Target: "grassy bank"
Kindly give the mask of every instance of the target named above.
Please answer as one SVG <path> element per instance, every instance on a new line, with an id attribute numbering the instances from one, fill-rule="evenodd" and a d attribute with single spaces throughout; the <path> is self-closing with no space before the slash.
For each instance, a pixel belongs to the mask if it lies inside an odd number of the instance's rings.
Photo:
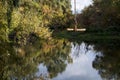
<path id="1" fill-rule="evenodd" d="M 67 39 L 71 41 L 101 41 L 112 40 L 116 40 L 120 41 L 120 33 L 117 33 L 117 34 L 102 32 L 104 33 L 92 33 L 88 32 L 90 33 L 86 32 L 81 32 L 67 31 L 58 31 L 60 32 L 56 31 L 58 32 L 53 32 L 53 37 L 55 38 L 59 38 L 57 39 L 62 38 Z"/>

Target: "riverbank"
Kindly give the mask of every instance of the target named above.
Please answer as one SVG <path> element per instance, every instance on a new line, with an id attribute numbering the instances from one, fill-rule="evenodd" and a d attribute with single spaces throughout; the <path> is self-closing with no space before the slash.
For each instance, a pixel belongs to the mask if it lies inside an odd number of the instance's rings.
<path id="1" fill-rule="evenodd" d="M 85 32 L 81 32 L 67 31 L 58 31 L 60 32 L 56 31 L 58 32 L 53 32 L 52 36 L 55 38 L 59 38 L 58 39 L 62 38 L 67 39 L 71 41 L 71 40 L 82 41 L 101 41 L 112 40 L 116 40 L 120 41 L 120 33 L 113 33 L 107 32 L 109 33 L 104 32 L 100 33 L 102 32 L 95 33 Z"/>

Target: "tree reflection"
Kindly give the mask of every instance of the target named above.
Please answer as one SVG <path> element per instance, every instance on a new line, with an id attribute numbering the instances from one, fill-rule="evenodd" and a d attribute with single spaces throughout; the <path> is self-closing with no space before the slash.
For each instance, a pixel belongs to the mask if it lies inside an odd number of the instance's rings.
<path id="1" fill-rule="evenodd" d="M 56 74 L 63 72 L 65 70 L 67 63 L 65 62 L 70 62 L 71 60 L 70 55 L 69 57 L 70 49 L 70 43 L 65 42 L 67 41 L 62 40 L 56 41 L 58 40 L 54 40 L 54 42 L 49 44 L 50 43 L 47 43 L 43 44 L 44 49 L 42 49 L 44 53 L 39 55 L 37 58 L 38 61 L 39 59 L 40 63 L 42 63 L 46 66 L 49 73 L 50 78 L 52 78 L 56 76 L 58 75 Z"/>
<path id="2" fill-rule="evenodd" d="M 93 63 L 93 67 L 99 71 L 99 73 L 103 79 L 108 80 L 119 80 L 120 78 L 120 43 L 118 41 L 114 41 L 114 42 L 97 44 L 96 45 L 95 49 L 98 51 L 101 51 L 102 53 L 102 55 L 97 55 L 96 58 Z"/>
<path id="3" fill-rule="evenodd" d="M 10 44 L 6 42 L 7 43 L 0 43 L 0 66 L 0 78 L 3 80 L 20 79 L 26 79 L 30 80 L 36 78 L 36 76 L 36 73 L 38 69 L 37 66 L 42 63 L 43 64 L 47 67 L 48 73 L 50 78 L 57 76 L 57 75 L 65 70 L 67 63 L 72 61 L 69 55 L 70 51 L 70 43 L 68 41 L 64 40 L 56 40 L 50 39 L 49 41 L 47 40 L 37 40 L 32 42 L 32 41 L 23 46 L 18 45 L 14 44 Z M 38 77 L 40 80 L 43 79 L 43 80 L 45 79 L 40 76 Z"/>

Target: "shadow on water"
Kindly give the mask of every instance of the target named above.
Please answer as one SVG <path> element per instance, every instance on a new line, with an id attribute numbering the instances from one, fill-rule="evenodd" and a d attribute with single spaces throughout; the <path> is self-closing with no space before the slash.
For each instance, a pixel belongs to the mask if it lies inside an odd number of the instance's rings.
<path id="1" fill-rule="evenodd" d="M 115 40 L 91 41 L 84 41 L 84 42 L 80 40 L 78 41 L 73 41 L 71 42 L 67 40 L 63 39 L 55 40 L 57 39 L 52 39 L 48 41 L 44 40 L 40 40 L 36 41 L 30 43 L 30 42 L 23 46 L 18 45 L 14 44 L 7 43 L 0 43 L 0 78 L 3 80 L 13 80 L 17 79 L 24 80 L 22 79 L 29 80 L 51 80 L 49 79 L 56 80 L 103 80 L 101 79 L 112 80 L 110 79 L 119 80 L 120 78 L 120 44 L 119 40 Z"/>

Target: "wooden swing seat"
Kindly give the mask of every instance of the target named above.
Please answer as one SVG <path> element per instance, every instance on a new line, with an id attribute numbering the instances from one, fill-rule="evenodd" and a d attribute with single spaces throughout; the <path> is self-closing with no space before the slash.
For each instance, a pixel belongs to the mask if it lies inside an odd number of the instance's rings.
<path id="1" fill-rule="evenodd" d="M 86 28 L 75 29 L 73 28 L 67 28 L 67 31 L 78 31 L 82 32 L 86 31 Z"/>

